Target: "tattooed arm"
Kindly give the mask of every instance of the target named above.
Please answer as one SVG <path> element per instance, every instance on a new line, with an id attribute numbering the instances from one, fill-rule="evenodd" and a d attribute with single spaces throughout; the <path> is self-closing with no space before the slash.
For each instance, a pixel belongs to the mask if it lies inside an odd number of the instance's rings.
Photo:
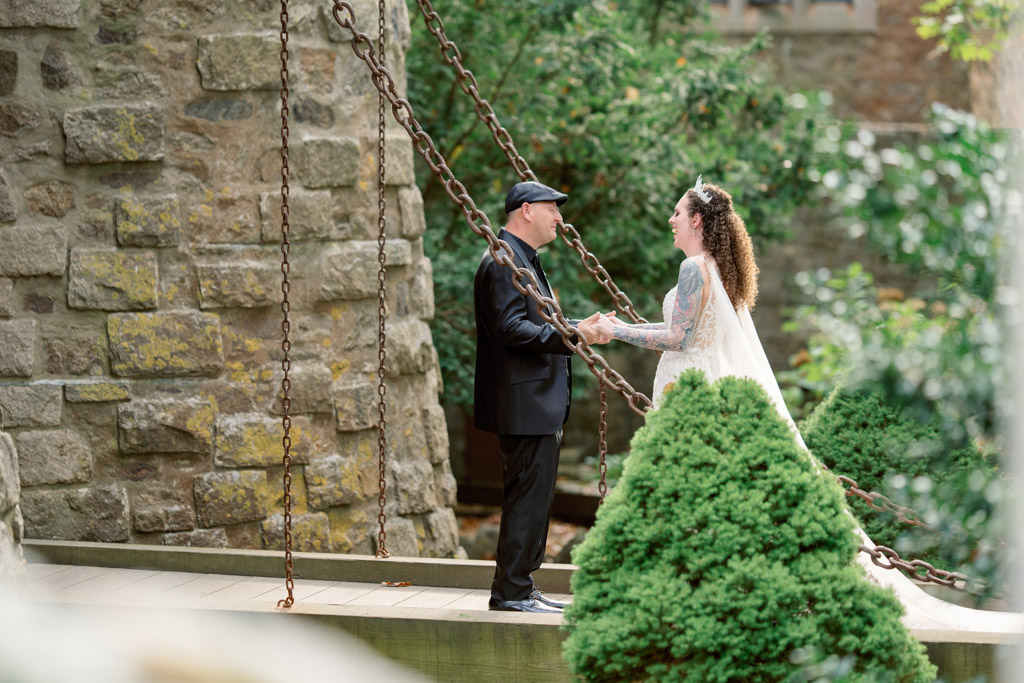
<path id="1" fill-rule="evenodd" d="M 705 285 L 702 271 L 695 259 L 686 259 L 680 268 L 675 301 L 670 320 L 664 323 L 637 325 L 613 325 L 613 338 L 646 348 L 661 351 L 680 351 L 688 346 L 693 336 L 699 316 Z"/>

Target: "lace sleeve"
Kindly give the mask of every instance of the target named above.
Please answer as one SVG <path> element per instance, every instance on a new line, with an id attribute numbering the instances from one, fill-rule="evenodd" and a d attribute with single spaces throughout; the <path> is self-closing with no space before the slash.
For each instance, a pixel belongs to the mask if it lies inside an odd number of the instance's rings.
<path id="1" fill-rule="evenodd" d="M 663 323 L 640 325 L 616 325 L 613 334 L 614 338 L 648 349 L 663 351 L 679 351 L 687 347 L 692 339 L 704 298 L 705 284 L 705 276 L 702 269 L 695 259 L 686 259 L 680 267 L 675 303 L 672 309 L 670 320 Z"/>

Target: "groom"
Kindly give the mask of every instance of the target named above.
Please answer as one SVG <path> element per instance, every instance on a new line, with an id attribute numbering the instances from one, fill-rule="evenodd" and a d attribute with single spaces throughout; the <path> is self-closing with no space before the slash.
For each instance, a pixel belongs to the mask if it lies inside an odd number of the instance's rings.
<path id="1" fill-rule="evenodd" d="M 475 274 L 474 294 L 477 335 L 475 387 L 475 427 L 498 434 L 503 467 L 503 502 L 489 610 L 532 612 L 557 612 L 565 605 L 546 598 L 534 584 L 531 575 L 543 562 L 564 423 L 568 419 L 571 389 L 570 348 L 564 344 L 559 331 L 539 315 L 535 301 L 514 289 L 512 270 L 496 262 L 486 251 Z M 522 182 L 513 186 L 505 199 L 506 226 L 497 236 L 512 248 L 515 266 L 532 271 L 543 295 L 554 298 L 536 250 L 555 239 L 557 223 L 562 219 L 558 208 L 568 200 L 567 195 L 537 182 Z M 593 329 L 597 314 L 581 322 L 572 321 L 590 344 L 608 342 Z"/>

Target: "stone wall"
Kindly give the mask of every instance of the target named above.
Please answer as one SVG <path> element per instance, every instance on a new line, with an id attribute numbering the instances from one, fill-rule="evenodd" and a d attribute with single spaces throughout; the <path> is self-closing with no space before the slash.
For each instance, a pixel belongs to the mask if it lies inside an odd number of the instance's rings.
<path id="1" fill-rule="evenodd" d="M 911 18 L 920 15 L 919 7 L 926 0 L 878 0 L 878 33 L 819 35 L 808 34 L 776 36 L 768 57 L 776 68 L 780 82 L 789 89 L 828 89 L 835 97 L 834 111 L 837 116 L 871 122 L 922 122 L 932 102 L 938 101 L 955 108 L 969 110 L 971 106 L 969 67 L 946 56 L 933 54 L 935 41 L 926 41 L 917 36 Z"/>
<path id="2" fill-rule="evenodd" d="M 42 0 L 0 4 L 0 156 L 0 406 L 20 457 L 22 507 L 27 537 L 276 549 L 282 545 L 280 149 L 279 3 L 263 0 L 206 3 L 190 0 Z M 377 522 L 377 312 L 376 89 L 330 15 L 330 1 L 291 2 L 291 273 L 294 547 L 298 550 L 372 553 Z M 444 556 L 456 551 L 455 491 L 443 413 L 438 403 L 440 373 L 427 322 L 433 315 L 432 271 L 422 247 L 423 205 L 413 177 L 413 149 L 404 131 L 393 125 L 388 133 L 388 475 L 389 548 L 394 554 Z M 404 90 L 404 53 L 411 33 L 404 1 L 390 3 L 388 62 Z M 356 2 L 357 20 L 371 33 L 376 31 L 376 2 Z"/>

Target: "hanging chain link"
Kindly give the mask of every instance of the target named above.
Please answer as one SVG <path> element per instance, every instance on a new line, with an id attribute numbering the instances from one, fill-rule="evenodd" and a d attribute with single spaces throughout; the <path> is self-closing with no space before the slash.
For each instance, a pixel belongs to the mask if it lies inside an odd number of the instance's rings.
<path id="1" fill-rule="evenodd" d="M 490 254 L 497 262 L 513 271 L 513 286 L 522 294 L 529 296 L 536 302 L 540 316 L 562 335 L 564 343 L 586 362 L 589 370 L 622 396 L 635 413 L 642 415 L 653 406 L 650 399 L 630 386 L 622 376 L 610 367 L 604 358 L 592 350 L 587 342 L 566 320 L 557 301 L 541 294 L 536 278 L 529 270 L 514 266 L 512 250 L 507 244 L 497 238 L 486 215 L 478 208 L 465 187 L 454 175 L 443 156 L 416 119 L 410 103 L 398 95 L 394 79 L 386 68 L 381 67 L 374 53 L 373 43 L 367 35 L 354 28 L 354 14 L 351 4 L 342 0 L 334 0 L 332 13 L 337 23 L 352 34 L 352 47 L 357 57 L 366 63 L 371 72 L 373 82 L 389 101 L 395 118 L 411 137 L 416 151 L 440 181 L 447 195 L 463 213 L 470 229 L 487 241 Z M 545 307 L 552 307 L 553 315 L 545 311 Z"/>
<path id="2" fill-rule="evenodd" d="M 600 404 L 598 433 L 599 439 L 599 468 L 600 476 L 598 488 L 600 496 L 598 506 L 602 505 L 604 501 L 607 490 L 607 463 L 606 459 L 607 455 L 607 398 L 605 386 L 603 381 L 599 379 L 600 393 Z"/>
<path id="3" fill-rule="evenodd" d="M 463 66 L 460 49 L 445 34 L 443 21 L 429 0 L 416 0 L 428 30 L 437 39 L 444 61 L 453 67 L 459 87 L 474 100 L 477 116 L 487 126 L 496 142 L 521 180 L 537 181 L 537 177 L 517 149 L 510 133 L 500 123 L 490 103 L 480 95 L 478 84 L 473 73 Z M 609 293 L 616 308 L 636 323 L 648 322 L 636 312 L 628 296 L 620 290 L 596 256 L 585 247 L 578 231 L 571 225 L 560 221 L 557 226 L 559 235 L 565 244 L 576 250 L 585 268 L 598 283 Z"/>
<path id="4" fill-rule="evenodd" d="M 540 316 L 561 334 L 566 345 L 580 356 L 602 385 L 606 384 L 625 399 L 631 410 L 643 417 L 653 406 L 651 399 L 636 390 L 598 354 L 592 350 L 587 342 L 566 320 L 557 301 L 541 294 L 536 278 L 528 269 L 515 267 L 512 249 L 494 234 L 488 217 L 478 208 L 465 187 L 454 175 L 443 156 L 415 117 L 411 104 L 398 95 L 394 77 L 375 57 L 373 44 L 369 37 L 355 28 L 355 13 L 350 3 L 343 0 L 333 0 L 332 14 L 338 25 L 350 32 L 353 51 L 370 68 L 373 83 L 389 101 L 395 118 L 411 137 L 415 149 L 438 179 L 449 198 L 462 212 L 469 228 L 488 242 L 488 251 L 498 264 L 513 270 L 512 283 L 516 290 L 534 300 Z M 869 554 L 878 566 L 890 569 L 897 568 L 912 572 L 917 579 L 955 587 L 955 581 L 964 575 L 937 569 L 920 560 L 904 561 L 891 549 L 873 550 L 862 545 L 861 550 Z M 878 554 L 895 559 L 892 563 L 882 563 L 876 558 Z M 926 570 L 924 575 L 919 574 L 919 567 Z M 547 313 L 545 307 L 550 307 L 554 314 Z M 948 577 L 955 577 L 951 583 Z"/>
<path id="5" fill-rule="evenodd" d="M 877 511 L 891 513 L 904 523 L 918 526 L 931 531 L 937 531 L 920 520 L 919 513 L 910 508 L 893 503 L 890 499 L 880 493 L 865 491 L 858 486 L 857 482 L 844 475 L 838 475 L 837 478 L 840 484 L 848 489 L 845 494 L 849 497 L 859 497 L 870 507 Z"/>
<path id="6" fill-rule="evenodd" d="M 379 496 L 378 500 L 379 508 L 378 520 L 379 524 L 377 558 L 388 558 L 390 554 L 386 547 L 385 514 L 386 495 L 386 366 L 386 224 L 385 210 L 386 206 L 385 190 L 386 184 L 385 149 L 385 99 L 382 88 L 378 86 L 379 94 L 378 112 L 379 116 L 378 141 L 378 258 L 379 262 L 378 281 L 378 320 L 379 324 L 378 339 L 379 345 L 378 396 Z M 385 0 L 378 0 L 378 52 L 381 66 L 385 64 Z"/>
<path id="7" fill-rule="evenodd" d="M 966 591 L 969 579 L 965 574 L 938 569 L 929 563 L 922 560 L 913 560 L 909 561 L 901 559 L 897 552 L 885 546 L 877 546 L 870 548 L 861 544 L 860 550 L 868 554 L 874 564 L 885 569 L 898 569 L 903 571 L 911 577 L 920 581 L 933 583 L 951 588 L 960 591 Z"/>
<path id="8" fill-rule="evenodd" d="M 282 364 L 283 376 L 282 383 L 283 467 L 283 495 L 284 515 L 283 519 L 286 581 L 287 597 L 278 602 L 278 607 L 287 608 L 294 604 L 293 560 L 292 555 L 291 443 L 290 354 L 291 350 L 290 333 L 290 284 L 289 279 L 290 269 L 289 254 L 290 250 L 289 163 L 289 132 L 288 39 L 288 0 L 281 0 L 280 30 L 281 48 L 280 52 L 281 100 L 281 197 L 282 239 L 281 243 L 282 263 L 282 339 Z"/>

